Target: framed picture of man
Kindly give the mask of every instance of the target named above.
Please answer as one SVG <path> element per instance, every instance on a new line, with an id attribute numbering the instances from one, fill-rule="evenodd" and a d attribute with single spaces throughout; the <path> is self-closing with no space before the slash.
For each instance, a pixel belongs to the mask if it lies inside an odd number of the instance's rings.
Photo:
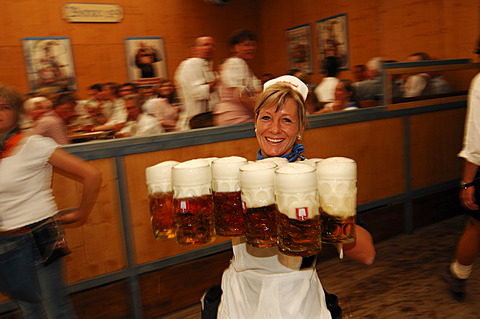
<path id="1" fill-rule="evenodd" d="M 320 72 L 324 72 L 323 67 L 323 62 L 326 57 L 333 56 L 337 57 L 340 62 L 340 70 L 347 70 L 349 65 L 348 31 L 347 28 L 347 14 L 340 14 L 335 16 L 317 21 L 316 28 L 317 58 L 318 63 L 320 67 Z"/>
<path id="2" fill-rule="evenodd" d="M 294 27 L 286 30 L 287 43 L 288 61 L 288 67 L 290 71 L 295 70 L 300 70 L 304 72 L 309 74 L 313 73 L 313 62 L 311 46 L 311 28 L 309 24 Z"/>
<path id="3" fill-rule="evenodd" d="M 37 92 L 43 88 L 47 88 L 53 92 L 73 91 L 77 90 L 77 85 L 70 39 L 67 37 L 28 37 L 22 39 L 22 43 L 25 62 L 29 89 L 32 92 Z"/>
<path id="4" fill-rule="evenodd" d="M 144 85 L 153 85 L 159 82 L 159 79 L 168 77 L 164 39 L 161 37 L 130 37 L 125 39 L 125 45 L 127 66 L 129 81 L 141 86 Z"/>

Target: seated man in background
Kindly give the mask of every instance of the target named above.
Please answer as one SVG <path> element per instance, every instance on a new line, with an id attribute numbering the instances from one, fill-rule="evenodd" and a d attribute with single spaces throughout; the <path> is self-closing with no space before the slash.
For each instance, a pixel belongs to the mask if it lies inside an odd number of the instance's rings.
<path id="1" fill-rule="evenodd" d="M 369 79 L 368 71 L 366 65 L 363 64 L 359 64 L 354 66 L 353 73 L 355 80 L 355 82 L 359 82 L 364 81 Z"/>
<path id="2" fill-rule="evenodd" d="M 36 121 L 41 118 L 41 116 L 52 109 L 52 102 L 48 98 L 39 96 L 38 97 L 34 97 L 27 99 L 24 103 L 24 116 L 22 124 L 22 129 L 32 129 Z"/>
<path id="3" fill-rule="evenodd" d="M 52 111 L 47 112 L 40 117 L 33 127 L 34 133 L 51 138 L 60 145 L 70 144 L 68 126 L 78 116 L 75 110 L 77 103 L 77 98 L 72 93 L 62 93 L 56 97 Z"/>
<path id="4" fill-rule="evenodd" d="M 142 112 L 142 104 L 143 100 L 140 95 L 133 94 L 124 97 L 125 101 L 125 108 L 127 115 L 126 123 L 118 124 L 115 128 L 121 128 L 119 132 L 115 135 L 118 137 L 141 136 L 159 134 L 163 132 L 163 130 L 156 118 L 151 115 Z"/>
<path id="5" fill-rule="evenodd" d="M 405 81 L 403 88 L 403 97 L 415 97 L 425 95 L 431 93 L 430 81 L 431 77 L 429 73 L 424 72 L 420 73 L 409 75 Z M 410 55 L 407 59 L 407 61 L 412 62 L 425 61 L 430 60 L 430 56 L 426 53 L 422 52 L 418 52 Z"/>
<path id="6" fill-rule="evenodd" d="M 354 88 L 357 95 L 358 100 L 376 100 L 380 99 L 383 93 L 383 74 L 382 76 L 383 59 L 379 57 L 374 57 L 368 61 L 366 65 L 368 70 L 369 79 L 364 81 L 354 83 Z"/>

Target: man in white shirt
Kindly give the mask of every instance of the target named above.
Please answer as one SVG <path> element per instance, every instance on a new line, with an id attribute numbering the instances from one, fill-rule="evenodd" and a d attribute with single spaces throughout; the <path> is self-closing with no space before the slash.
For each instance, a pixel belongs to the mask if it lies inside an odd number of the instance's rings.
<path id="1" fill-rule="evenodd" d="M 465 213 L 469 216 L 463 233 L 457 245 L 454 261 L 448 266 L 443 274 L 443 278 L 447 283 L 450 291 L 455 299 L 462 301 L 465 299 L 466 291 L 466 283 L 471 274 L 474 263 L 480 250 L 480 207 L 479 184 L 475 181 L 480 165 L 480 72 L 472 80 L 469 92 L 466 122 L 463 147 L 458 156 L 464 158 L 464 165 L 459 196 L 461 204 L 465 210 Z M 480 38 L 477 45 L 476 54 L 480 55 Z"/>
<path id="2" fill-rule="evenodd" d="M 140 136 L 160 134 L 164 131 L 156 118 L 148 114 L 142 112 L 141 107 L 142 101 L 140 96 L 133 94 L 124 97 L 125 101 L 125 107 L 127 114 L 127 121 L 122 128 L 122 129 L 115 135 L 119 137 Z"/>
<path id="3" fill-rule="evenodd" d="M 203 113 L 212 111 L 215 104 L 218 103 L 217 89 L 218 79 L 212 67 L 212 61 L 215 49 L 215 42 L 213 38 L 208 36 L 204 36 L 196 39 L 192 48 L 192 57 L 180 63 L 176 70 L 175 77 L 178 92 L 183 104 L 184 111 L 179 121 L 179 130 L 185 130 L 190 129 L 190 120 L 196 115 Z"/>

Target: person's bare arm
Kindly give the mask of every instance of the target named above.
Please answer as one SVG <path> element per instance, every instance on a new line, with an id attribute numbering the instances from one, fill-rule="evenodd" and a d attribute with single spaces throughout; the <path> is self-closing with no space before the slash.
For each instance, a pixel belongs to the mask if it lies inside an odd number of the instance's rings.
<path id="1" fill-rule="evenodd" d="M 56 149 L 52 154 L 49 160 L 49 162 L 53 167 L 58 168 L 72 175 L 82 183 L 82 194 L 78 210 L 63 214 L 57 217 L 59 221 L 65 224 L 73 223 L 81 220 L 86 217 L 92 208 L 96 200 L 102 181 L 101 172 L 94 166 L 86 162 L 62 149 Z"/>

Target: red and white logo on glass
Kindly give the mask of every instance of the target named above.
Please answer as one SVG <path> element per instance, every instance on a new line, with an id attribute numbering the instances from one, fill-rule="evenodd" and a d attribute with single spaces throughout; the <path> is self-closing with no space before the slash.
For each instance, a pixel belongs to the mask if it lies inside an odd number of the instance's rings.
<path id="1" fill-rule="evenodd" d="M 307 220 L 308 218 L 308 207 L 299 207 L 301 208 L 296 208 L 296 216 L 298 220 L 303 221 Z"/>

